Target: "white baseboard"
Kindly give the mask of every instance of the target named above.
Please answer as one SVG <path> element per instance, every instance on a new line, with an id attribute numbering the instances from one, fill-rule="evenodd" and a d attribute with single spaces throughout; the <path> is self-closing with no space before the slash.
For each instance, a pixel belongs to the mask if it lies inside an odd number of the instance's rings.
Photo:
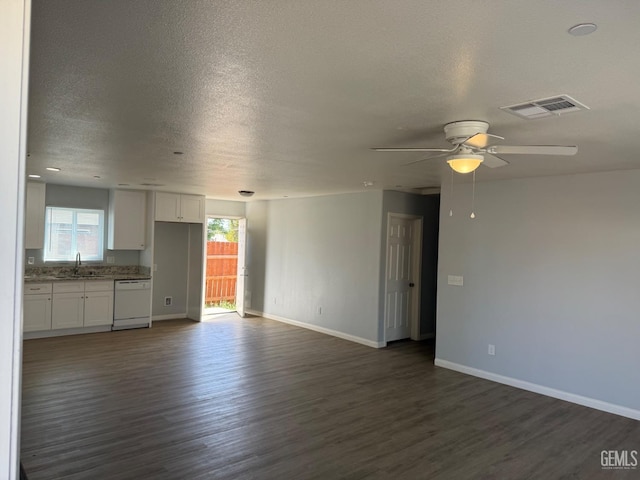
<path id="1" fill-rule="evenodd" d="M 436 358 L 434 364 L 438 366 L 492 381 L 551 397 L 625 417 L 640 420 L 640 410 L 637 410 L 560 390 L 502 375 Z"/>
<path id="2" fill-rule="evenodd" d="M 246 310 L 246 313 L 253 315 L 260 316 L 269 319 L 292 325 L 311 330 L 321 333 L 333 336 L 374 348 L 381 348 L 387 345 L 383 342 L 376 342 L 360 337 L 348 334 L 335 330 L 300 321 L 294 320 L 279 316 L 262 312 L 251 310 Z"/>
<path id="3" fill-rule="evenodd" d="M 435 338 L 435 332 L 431 332 L 429 333 L 425 333 L 420 335 L 420 340 L 426 340 Z"/>
<path id="4" fill-rule="evenodd" d="M 156 315 L 152 316 L 152 321 L 174 320 L 175 319 L 183 319 L 187 318 L 187 316 L 186 312 L 184 313 L 169 314 L 161 315 Z"/>

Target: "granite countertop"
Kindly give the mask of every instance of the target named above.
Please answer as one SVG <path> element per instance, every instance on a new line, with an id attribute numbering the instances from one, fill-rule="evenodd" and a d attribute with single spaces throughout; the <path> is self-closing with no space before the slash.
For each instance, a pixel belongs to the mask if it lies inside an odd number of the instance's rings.
<path id="1" fill-rule="evenodd" d="M 25 283 L 59 282 L 62 281 L 92 281 L 109 280 L 113 281 L 118 280 L 141 280 L 150 279 L 151 275 L 127 273 L 120 274 L 96 275 L 62 275 L 58 276 L 50 275 L 25 275 L 24 278 Z"/>
<path id="2" fill-rule="evenodd" d="M 24 282 L 29 283 L 49 282 L 72 281 L 91 281 L 140 280 L 144 280 L 151 279 L 150 270 L 151 269 L 135 265 L 131 266 L 103 266 L 99 265 L 85 266 L 78 268 L 66 265 L 49 267 L 47 266 L 41 266 L 29 267 L 25 269 Z"/>

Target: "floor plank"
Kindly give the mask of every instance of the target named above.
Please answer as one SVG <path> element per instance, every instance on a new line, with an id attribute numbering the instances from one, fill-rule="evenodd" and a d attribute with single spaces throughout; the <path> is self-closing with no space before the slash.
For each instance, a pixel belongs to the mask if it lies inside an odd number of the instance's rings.
<path id="1" fill-rule="evenodd" d="M 420 479 L 639 478 L 640 470 L 602 470 L 600 463 L 600 450 L 640 450 L 640 422 L 612 415 L 433 366 L 433 344 L 428 342 L 399 342 L 378 350 L 262 318 L 241 319 L 231 313 L 200 324 L 184 320 L 157 322 L 153 328 L 25 341 L 24 353 L 22 431 L 22 460 L 30 479 L 350 479 L 389 478 Z"/>

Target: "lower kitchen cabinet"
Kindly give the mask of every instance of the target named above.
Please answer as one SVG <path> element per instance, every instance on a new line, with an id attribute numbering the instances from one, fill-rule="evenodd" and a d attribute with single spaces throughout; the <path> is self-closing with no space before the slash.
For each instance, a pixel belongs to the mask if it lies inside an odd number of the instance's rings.
<path id="1" fill-rule="evenodd" d="M 51 312 L 52 300 L 51 293 L 31 293 L 25 288 L 23 308 L 23 331 L 28 332 L 51 330 Z M 50 291 L 50 283 L 48 286 Z"/>
<path id="2" fill-rule="evenodd" d="M 93 281 L 85 283 L 84 314 L 84 327 L 93 326 L 109 325 L 113 324 L 114 288 L 113 282 Z"/>
<path id="3" fill-rule="evenodd" d="M 54 288 L 52 311 L 52 322 L 51 320 L 52 329 L 78 328 L 83 326 L 84 312 L 84 293 L 56 293 Z"/>
<path id="4" fill-rule="evenodd" d="M 113 281 L 70 281 L 68 282 L 57 282 L 53 284 L 53 292 L 50 311 L 50 322 L 48 328 L 39 328 L 36 330 L 57 329 L 66 329 L 109 325 L 113 324 Z"/>

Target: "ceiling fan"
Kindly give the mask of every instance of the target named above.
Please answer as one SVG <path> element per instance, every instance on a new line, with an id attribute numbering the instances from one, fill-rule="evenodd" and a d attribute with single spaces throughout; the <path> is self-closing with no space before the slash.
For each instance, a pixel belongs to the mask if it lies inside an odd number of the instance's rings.
<path id="1" fill-rule="evenodd" d="M 491 168 L 501 167 L 509 163 L 496 155 L 526 154 L 531 155 L 557 155 L 568 156 L 577 154 L 577 146 L 543 145 L 521 145 L 517 146 L 505 145 L 493 145 L 494 140 L 504 140 L 503 137 L 487 133 L 490 124 L 483 121 L 457 121 L 446 124 L 444 128 L 446 140 L 454 146 L 450 149 L 413 147 L 405 148 L 398 147 L 384 148 L 372 148 L 376 151 L 387 152 L 432 152 L 440 154 L 409 163 L 408 165 L 443 157 L 448 157 L 447 162 L 452 169 L 459 173 L 469 173 L 474 171 L 482 164 Z"/>

